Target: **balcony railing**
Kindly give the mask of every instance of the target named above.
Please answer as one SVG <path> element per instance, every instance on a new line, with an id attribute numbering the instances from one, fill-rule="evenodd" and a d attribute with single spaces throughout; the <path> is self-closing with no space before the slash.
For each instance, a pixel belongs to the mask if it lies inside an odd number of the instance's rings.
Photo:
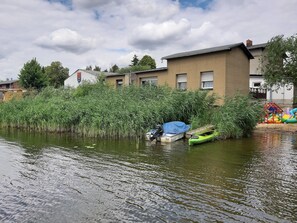
<path id="1" fill-rule="evenodd" d="M 250 88 L 250 93 L 252 96 L 253 97 L 257 99 L 266 99 L 267 97 L 267 90 L 262 88 Z"/>

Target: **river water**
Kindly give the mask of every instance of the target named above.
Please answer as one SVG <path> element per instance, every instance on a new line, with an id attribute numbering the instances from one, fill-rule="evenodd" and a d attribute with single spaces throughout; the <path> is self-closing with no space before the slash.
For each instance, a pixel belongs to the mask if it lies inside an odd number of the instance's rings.
<path id="1" fill-rule="evenodd" d="M 186 140 L 167 145 L 153 144 L 147 142 L 100 140 L 84 140 L 68 136 L 46 135 L 1 131 L 0 136 L 0 222 L 36 222 L 40 223 L 55 222 L 208 222 L 297 222 L 297 134 L 258 133 L 249 138 L 213 142 L 197 146 L 189 147 Z"/>

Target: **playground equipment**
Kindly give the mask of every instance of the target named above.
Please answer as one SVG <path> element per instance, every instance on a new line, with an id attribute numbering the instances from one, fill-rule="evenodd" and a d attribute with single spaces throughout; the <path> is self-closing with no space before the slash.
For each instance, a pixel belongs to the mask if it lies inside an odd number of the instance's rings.
<path id="1" fill-rule="evenodd" d="M 264 119 L 264 123 L 274 123 L 272 124 L 282 123 L 282 119 L 283 109 L 280 108 L 277 104 L 273 102 L 269 102 L 264 105 L 265 116 Z"/>
<path id="2" fill-rule="evenodd" d="M 294 108 L 290 110 L 289 113 L 290 114 L 287 114 L 283 115 L 282 120 L 283 123 L 291 124 L 292 123 L 297 123 L 297 108 Z"/>

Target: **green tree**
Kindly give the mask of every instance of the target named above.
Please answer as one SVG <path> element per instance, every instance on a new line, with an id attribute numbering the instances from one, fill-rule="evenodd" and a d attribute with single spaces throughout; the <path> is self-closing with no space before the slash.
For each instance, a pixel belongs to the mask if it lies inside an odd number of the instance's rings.
<path id="1" fill-rule="evenodd" d="M 128 73 L 132 72 L 143 71 L 151 69 L 148 65 L 144 66 L 137 65 L 135 66 L 131 66 L 122 68 L 117 72 L 122 73 Z"/>
<path id="2" fill-rule="evenodd" d="M 102 71 L 97 77 L 97 83 L 105 84 L 106 76 Z"/>
<path id="3" fill-rule="evenodd" d="M 100 67 L 95 65 L 94 69 L 92 70 L 97 71 L 101 71 L 101 68 Z"/>
<path id="4" fill-rule="evenodd" d="M 56 88 L 57 88 L 64 85 L 64 80 L 68 78 L 69 74 L 69 69 L 63 67 L 61 62 L 57 61 L 53 62 L 52 62 L 50 66 L 45 67 L 45 74 L 49 82 L 49 85 L 53 86 Z"/>
<path id="5" fill-rule="evenodd" d="M 86 66 L 86 70 L 92 70 L 92 66 L 90 65 L 88 66 Z"/>
<path id="6" fill-rule="evenodd" d="M 144 55 L 140 61 L 139 60 L 139 65 L 142 66 L 149 66 L 151 70 L 152 69 L 155 69 L 156 67 L 156 63 L 154 59 L 150 56 L 148 55 Z"/>
<path id="7" fill-rule="evenodd" d="M 138 57 L 136 56 L 138 55 L 134 55 L 131 61 L 131 65 L 129 66 L 134 66 L 138 65 L 139 61 Z"/>
<path id="8" fill-rule="evenodd" d="M 39 63 L 37 62 L 36 58 L 31 59 L 33 60 L 26 62 L 20 72 L 19 77 L 20 85 L 26 89 L 35 89 L 39 90 L 46 86 L 47 86 L 48 81 L 43 71 L 43 69 Z"/>
<path id="9" fill-rule="evenodd" d="M 294 88 L 297 89 L 297 36 L 296 34 L 286 38 L 282 35 L 275 36 L 270 40 L 268 42 L 265 49 L 265 53 L 263 57 L 262 56 L 261 70 L 264 76 L 265 83 L 269 87 L 276 86 L 278 89 L 280 86 L 284 86 L 288 84 L 293 84 Z M 294 105 L 296 102 L 296 94 L 294 90 Z"/>
<path id="10" fill-rule="evenodd" d="M 110 72 L 114 72 L 114 73 L 119 71 L 119 67 L 115 64 L 109 69 Z"/>

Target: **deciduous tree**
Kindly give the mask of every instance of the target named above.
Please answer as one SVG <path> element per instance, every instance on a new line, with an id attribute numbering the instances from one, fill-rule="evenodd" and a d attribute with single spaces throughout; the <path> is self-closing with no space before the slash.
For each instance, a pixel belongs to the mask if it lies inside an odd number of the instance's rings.
<path id="1" fill-rule="evenodd" d="M 120 73 L 128 73 L 132 72 L 141 71 L 149 70 L 151 68 L 148 66 L 144 66 L 136 65 L 138 66 L 125 67 L 120 69 L 119 72 Z"/>
<path id="2" fill-rule="evenodd" d="M 39 90 L 48 85 L 48 81 L 43 71 L 43 69 L 39 63 L 37 62 L 36 58 L 31 59 L 33 60 L 26 62 L 20 72 L 19 77 L 20 85 L 26 89 L 35 89 Z"/>
<path id="3" fill-rule="evenodd" d="M 148 55 L 144 55 L 140 61 L 139 60 L 139 65 L 142 66 L 148 66 L 152 69 L 155 69 L 156 67 L 156 63 L 154 59 L 150 56 Z"/>
<path id="4" fill-rule="evenodd" d="M 119 68 L 115 63 L 110 69 L 109 71 L 112 72 L 118 72 L 119 70 Z"/>
<path id="5" fill-rule="evenodd" d="M 95 65 L 94 69 L 92 70 L 97 71 L 101 71 L 101 68 L 100 67 Z"/>
<path id="6" fill-rule="evenodd" d="M 265 81 L 268 87 L 276 86 L 277 87 L 284 86 L 288 84 L 293 84 L 295 89 L 294 94 L 294 103 L 296 103 L 297 81 L 297 34 L 286 38 L 282 35 L 275 36 L 267 43 L 262 60 L 261 66 L 261 70 L 264 75 Z"/>
<path id="7" fill-rule="evenodd" d="M 50 66 L 45 67 L 45 74 L 49 82 L 49 85 L 53 86 L 56 88 L 57 88 L 64 85 L 64 80 L 68 78 L 69 74 L 69 69 L 63 67 L 61 62 L 57 61 L 53 62 L 52 62 Z"/>
<path id="8" fill-rule="evenodd" d="M 90 65 L 88 66 L 86 66 L 86 70 L 92 70 L 92 66 Z"/>

